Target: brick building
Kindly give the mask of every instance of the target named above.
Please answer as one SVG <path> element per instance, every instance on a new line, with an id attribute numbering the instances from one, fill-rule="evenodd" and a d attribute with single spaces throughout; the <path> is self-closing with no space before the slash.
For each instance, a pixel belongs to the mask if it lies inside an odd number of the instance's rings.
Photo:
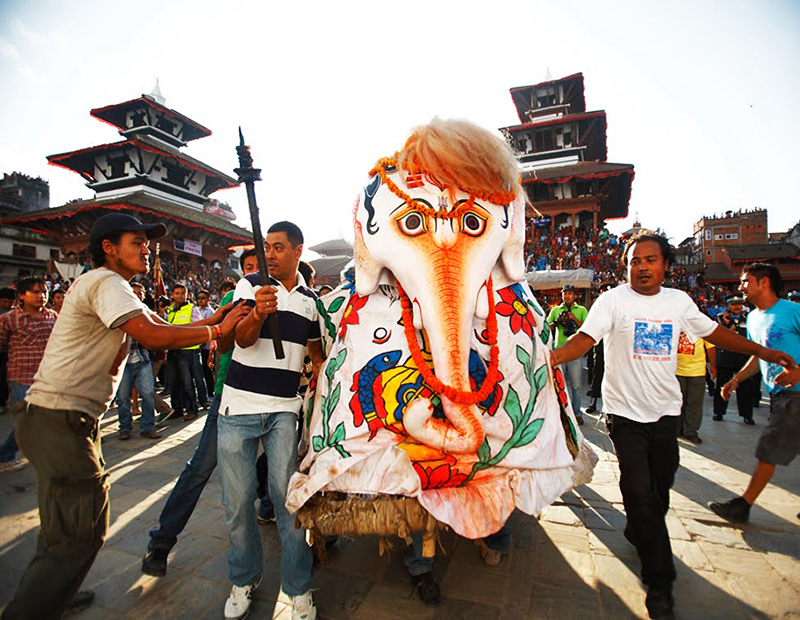
<path id="1" fill-rule="evenodd" d="M 724 252 L 727 247 L 768 243 L 767 222 L 767 209 L 756 208 L 751 210 L 727 211 L 724 215 L 704 217 L 694 225 L 695 249 L 697 256 L 697 263 L 707 267 L 712 264 L 726 262 Z"/>

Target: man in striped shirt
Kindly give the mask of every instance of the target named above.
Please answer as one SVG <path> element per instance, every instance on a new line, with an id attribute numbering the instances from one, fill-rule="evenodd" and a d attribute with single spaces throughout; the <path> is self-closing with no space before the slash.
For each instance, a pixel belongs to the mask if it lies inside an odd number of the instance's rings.
<path id="1" fill-rule="evenodd" d="M 234 293 L 234 305 L 243 302 L 254 309 L 236 328 L 234 350 L 222 393 L 218 425 L 218 453 L 230 546 L 228 574 L 233 586 L 225 607 L 225 619 L 239 620 L 248 613 L 253 591 L 260 584 L 263 568 L 261 543 L 253 500 L 257 484 L 256 459 L 259 441 L 263 444 L 268 461 L 270 498 L 274 504 L 282 548 L 281 565 L 282 590 L 293 600 L 293 620 L 311 620 L 317 616 L 309 589 L 312 579 L 312 555 L 303 530 L 294 528 L 294 517 L 285 509 L 285 497 L 289 481 L 297 462 L 297 420 L 302 403 L 298 390 L 307 346 L 316 372 L 323 359 L 320 330 L 317 319 L 316 297 L 297 270 L 303 247 L 302 231 L 291 222 L 279 222 L 270 227 L 265 245 L 269 273 L 267 285 L 262 286 L 264 273 L 249 274 L 239 282 Z M 285 359 L 277 359 L 265 323 L 266 317 L 277 312 L 285 354 Z"/>

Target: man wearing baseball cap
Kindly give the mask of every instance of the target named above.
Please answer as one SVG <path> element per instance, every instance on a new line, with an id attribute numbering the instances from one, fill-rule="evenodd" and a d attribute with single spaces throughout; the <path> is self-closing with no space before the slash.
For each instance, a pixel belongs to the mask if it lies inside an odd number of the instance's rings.
<path id="1" fill-rule="evenodd" d="M 2 619 L 58 619 L 67 608 L 90 604 L 94 593 L 77 591 L 104 542 L 109 522 L 108 484 L 101 450 L 99 422 L 115 395 L 128 354 L 130 337 L 149 349 L 179 348 L 217 339 L 232 341 L 234 327 L 250 308 L 233 309 L 219 325 L 171 326 L 150 311 L 133 292 L 128 282 L 136 275 L 147 273 L 149 266 L 148 240 L 165 235 L 164 224 L 145 224 L 126 212 L 116 211 L 98 218 L 90 231 L 89 250 L 95 268 L 77 278 L 69 290 L 26 399 L 12 410 L 18 444 L 36 470 L 41 528 L 36 551 L 3 615 Z"/>
<path id="2" fill-rule="evenodd" d="M 588 312 L 585 307 L 575 302 L 575 289 L 573 285 L 567 284 L 562 289 L 562 303 L 552 309 L 547 318 L 547 322 L 555 334 L 555 348 L 563 345 L 569 337 L 576 333 L 588 316 Z M 582 380 L 583 356 L 562 365 L 566 381 L 570 389 L 570 400 L 574 414 L 579 425 L 584 424 L 581 408 L 583 387 Z"/>
<path id="3" fill-rule="evenodd" d="M 717 352 L 717 385 L 714 397 L 713 408 L 713 421 L 722 421 L 728 409 L 728 401 L 722 396 L 721 389 L 749 359 L 748 355 L 718 347 Z M 736 393 L 738 411 L 745 424 L 754 426 L 753 413 L 754 407 L 758 400 L 761 376 L 753 376 L 742 383 Z M 719 324 L 734 331 L 743 337 L 747 338 L 746 323 L 746 315 L 744 311 L 743 298 L 739 295 L 732 295 L 726 299 L 727 309 L 716 319 Z"/>

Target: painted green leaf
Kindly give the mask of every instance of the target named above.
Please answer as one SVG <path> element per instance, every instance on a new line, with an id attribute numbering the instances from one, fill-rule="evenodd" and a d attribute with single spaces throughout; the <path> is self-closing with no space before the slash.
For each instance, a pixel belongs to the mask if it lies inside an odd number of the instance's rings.
<path id="1" fill-rule="evenodd" d="M 340 422 L 335 429 L 331 437 L 330 442 L 332 444 L 337 444 L 344 440 L 345 436 L 345 429 L 344 422 Z"/>
<path id="2" fill-rule="evenodd" d="M 338 404 L 339 401 L 341 384 L 337 383 L 330 396 L 329 403 L 329 412 L 332 413 Z"/>
<path id="3" fill-rule="evenodd" d="M 312 439 L 312 446 L 315 452 L 321 452 L 324 447 L 324 441 L 322 436 L 314 436 Z"/>
<path id="4" fill-rule="evenodd" d="M 542 341 L 542 343 L 546 345 L 549 339 L 550 334 L 550 330 L 548 326 L 545 325 L 541 332 L 540 333 L 540 338 Z"/>
<path id="5" fill-rule="evenodd" d="M 484 438 L 484 440 L 477 452 L 479 462 L 486 462 L 490 460 L 491 454 L 491 449 L 487 438 Z"/>
<path id="6" fill-rule="evenodd" d="M 517 358 L 527 371 L 531 361 L 530 355 L 521 346 L 517 345 L 516 354 Z"/>
<path id="7" fill-rule="evenodd" d="M 327 311 L 332 314 L 338 311 L 342 305 L 345 300 L 345 297 L 337 297 L 329 306 Z"/>
<path id="8" fill-rule="evenodd" d="M 513 429 L 516 429 L 520 424 L 522 417 L 522 412 L 518 395 L 514 388 L 509 386 L 509 388 L 504 405 L 504 408 L 512 422 Z"/>
<path id="9" fill-rule="evenodd" d="M 544 314 L 540 307 L 536 303 L 529 299 L 528 301 L 527 299 L 527 305 L 531 308 L 539 315 L 543 317 L 545 315 Z"/>
<path id="10" fill-rule="evenodd" d="M 546 384 L 547 380 L 547 365 L 545 364 L 540 367 L 534 374 L 534 378 L 533 383 L 536 393 L 540 392 Z"/>
<path id="11" fill-rule="evenodd" d="M 515 447 L 520 447 L 531 443 L 537 436 L 543 424 L 544 420 L 543 418 L 539 418 L 527 425 L 521 435 Z"/>
<path id="12" fill-rule="evenodd" d="M 329 380 L 330 381 L 333 375 L 343 364 L 347 354 L 347 349 L 342 349 L 339 354 L 335 357 L 329 360 L 326 368 L 325 373 Z"/>

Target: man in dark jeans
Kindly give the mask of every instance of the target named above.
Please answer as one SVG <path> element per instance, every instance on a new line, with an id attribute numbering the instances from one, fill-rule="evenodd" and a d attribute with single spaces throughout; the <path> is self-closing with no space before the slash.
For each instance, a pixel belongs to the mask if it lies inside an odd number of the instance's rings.
<path id="1" fill-rule="evenodd" d="M 717 324 L 701 312 L 686 293 L 661 286 L 674 255 L 666 238 L 644 230 L 630 239 L 623 253 L 623 260 L 628 272 L 628 282 L 600 295 L 579 331 L 551 355 L 552 366 L 578 358 L 604 338 L 606 371 L 602 388 L 608 427 L 620 468 L 620 486 L 628 522 L 625 529 L 626 538 L 635 545 L 642 565 L 642 580 L 647 587 L 646 607 L 651 618 L 674 618 L 672 586 L 676 576 L 665 517 L 669 507 L 669 493 L 678 466 L 677 421 L 681 411 L 682 396 L 676 375 L 678 343 L 681 330 L 693 341 L 703 338 L 714 345 L 743 352 L 787 366 L 794 364 L 790 356 L 754 343 Z"/>
<path id="2" fill-rule="evenodd" d="M 181 474 L 166 503 L 159 518 L 159 528 L 150 532 L 150 541 L 142 563 L 142 572 L 154 576 L 165 576 L 167 569 L 168 555 L 188 522 L 203 491 L 217 464 L 217 421 L 222 390 L 232 356 L 233 336 L 218 341 L 217 350 L 218 355 L 216 383 L 214 389 L 214 394 L 199 442 L 194 454 Z M 241 254 L 240 263 L 244 275 L 258 271 L 255 249 L 250 249 Z M 223 297 L 220 303 L 221 308 L 232 302 L 234 290 L 230 289 Z"/>
<path id="3" fill-rule="evenodd" d="M 727 411 L 728 401 L 721 396 L 721 389 L 749 359 L 747 355 L 724 349 L 717 349 L 717 384 L 714 396 L 714 410 L 713 419 L 720 422 Z M 754 425 L 753 410 L 758 398 L 760 383 L 760 373 L 743 381 L 736 391 L 738 413 L 743 418 L 745 424 Z M 732 296 L 727 299 L 727 310 L 717 318 L 719 324 L 736 332 L 743 337 L 747 337 L 746 328 L 746 317 L 743 311 L 743 299 L 739 296 Z"/>

